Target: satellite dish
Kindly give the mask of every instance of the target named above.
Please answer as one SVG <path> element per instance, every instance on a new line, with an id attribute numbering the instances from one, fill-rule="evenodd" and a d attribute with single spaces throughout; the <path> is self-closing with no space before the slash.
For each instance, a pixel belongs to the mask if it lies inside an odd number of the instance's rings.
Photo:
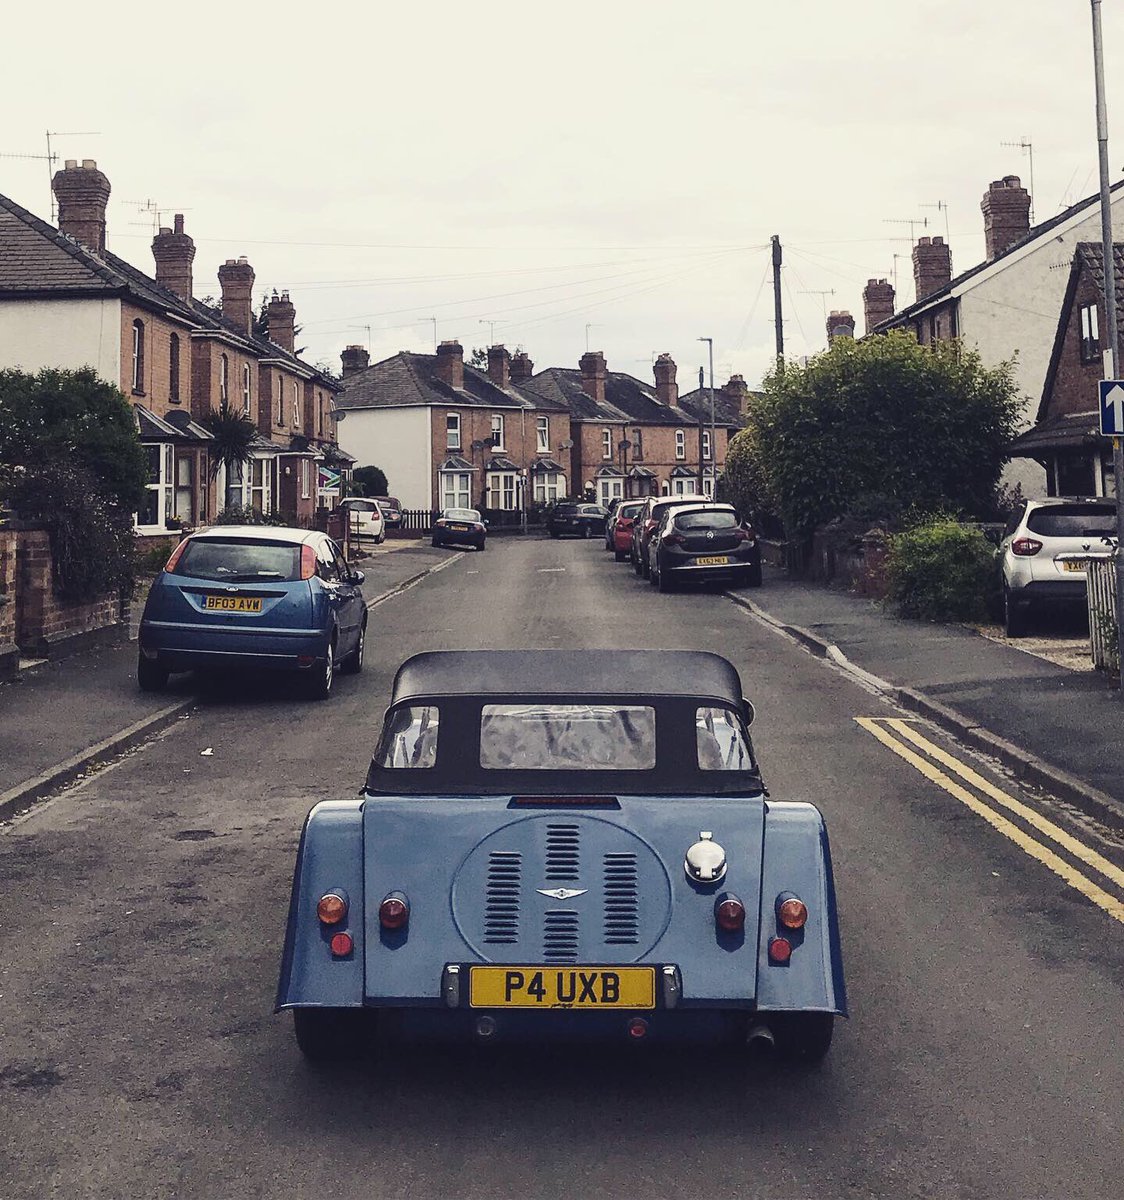
<path id="1" fill-rule="evenodd" d="M 573 440 L 569 439 L 565 439 L 560 445 L 560 449 L 565 450 L 571 449 L 574 444 Z"/>

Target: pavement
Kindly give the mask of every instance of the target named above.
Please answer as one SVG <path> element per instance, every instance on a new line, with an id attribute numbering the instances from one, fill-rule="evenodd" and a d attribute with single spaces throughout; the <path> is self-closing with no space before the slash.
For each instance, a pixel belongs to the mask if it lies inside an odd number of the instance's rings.
<path id="1" fill-rule="evenodd" d="M 1106 675 L 1085 670 L 1074 671 L 965 626 L 938 624 L 897 618 L 875 600 L 791 579 L 778 569 L 767 569 L 763 588 L 738 594 L 740 601 L 820 655 L 874 677 L 867 681 L 903 706 L 920 713 L 997 758 L 1018 775 L 1082 807 L 1098 818 L 1124 818 L 1124 773 L 1121 768 L 1124 703 Z"/>
<path id="2" fill-rule="evenodd" d="M 136 639 L 145 591 L 133 609 L 130 643 L 39 663 L 21 671 L 15 679 L 0 686 L 0 819 L 13 814 L 40 796 L 76 779 L 93 765 L 117 756 L 196 706 L 195 680 L 189 675 L 174 676 L 163 694 L 141 693 L 136 684 Z M 456 556 L 449 550 L 433 550 L 427 542 L 392 540 L 355 559 L 355 565 L 366 573 L 364 592 L 370 604 L 377 604 Z"/>

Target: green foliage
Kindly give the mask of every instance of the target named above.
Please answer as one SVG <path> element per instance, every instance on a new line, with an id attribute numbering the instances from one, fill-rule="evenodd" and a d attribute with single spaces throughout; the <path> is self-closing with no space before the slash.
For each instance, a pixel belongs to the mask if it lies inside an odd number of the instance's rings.
<path id="1" fill-rule="evenodd" d="M 351 476 L 350 494 L 356 496 L 389 496 L 389 487 L 387 478 L 384 472 L 376 466 L 369 465 L 354 469 Z"/>
<path id="2" fill-rule="evenodd" d="M 178 538 L 153 540 L 145 538 L 143 544 L 138 543 L 137 552 L 135 558 L 135 569 L 138 575 L 149 576 L 158 574 L 163 568 L 179 540 Z"/>
<path id="3" fill-rule="evenodd" d="M 135 543 L 132 513 L 103 494 L 101 482 L 91 469 L 65 460 L 15 472 L 8 477 L 9 495 L 16 510 L 24 519 L 41 524 L 49 533 L 54 571 L 55 589 L 61 599 L 73 603 L 88 602 L 122 589 L 131 592 L 133 586 Z"/>
<path id="4" fill-rule="evenodd" d="M 131 405 L 118 388 L 100 379 L 91 367 L 75 371 L 45 369 L 33 375 L 12 369 L 0 370 L 0 463 L 36 472 L 47 463 L 72 464 L 89 472 L 92 488 L 108 497 L 108 502 L 132 513 L 143 503 L 147 472 L 145 456 L 139 443 L 135 418 Z"/>
<path id="5" fill-rule="evenodd" d="M 999 584 L 995 549 L 979 530 L 963 525 L 949 515 L 932 517 L 891 538 L 887 567 L 888 599 L 902 616 L 938 621 L 984 621 L 994 605 Z"/>
<path id="6" fill-rule="evenodd" d="M 232 504 L 223 509 L 215 518 L 213 524 L 218 525 L 253 525 L 283 527 L 287 526 L 291 523 L 282 515 L 274 513 L 266 514 L 255 508 L 236 504 Z"/>
<path id="7" fill-rule="evenodd" d="M 842 337 L 805 367 L 785 363 L 771 371 L 748 413 L 748 428 L 733 439 L 727 468 L 733 488 L 751 511 L 765 510 L 779 514 L 790 537 L 806 537 L 818 526 L 844 514 L 860 496 L 876 494 L 890 497 L 906 511 L 951 511 L 977 515 L 989 511 L 1008 446 L 1015 433 L 1019 400 L 1009 363 L 988 370 L 975 352 L 955 342 L 920 346 L 908 332 L 896 332 L 857 342 Z"/>
<path id="8" fill-rule="evenodd" d="M 235 466 L 246 466 L 252 459 L 252 446 L 257 436 L 257 427 L 249 416 L 241 410 L 233 410 L 225 400 L 218 409 L 214 409 L 199 422 L 212 436 L 213 440 L 208 446 L 211 479 L 216 478 L 220 465 L 225 464 L 229 476 Z"/>
<path id="9" fill-rule="evenodd" d="M 473 347 L 467 362 L 468 365 L 486 374 L 488 366 L 488 355 L 486 347 Z"/>

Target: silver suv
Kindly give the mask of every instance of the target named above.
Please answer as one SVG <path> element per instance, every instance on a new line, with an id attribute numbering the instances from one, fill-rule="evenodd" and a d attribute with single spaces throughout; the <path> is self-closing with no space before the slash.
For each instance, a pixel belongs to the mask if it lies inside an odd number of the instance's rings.
<path id="1" fill-rule="evenodd" d="M 1086 589 L 1086 565 L 1089 559 L 1111 557 L 1115 545 L 1116 509 L 1114 500 L 1101 498 L 1054 498 L 1026 502 L 1007 525 L 1000 545 L 1006 636 L 1023 636 L 1031 607 L 1084 600 Z"/>

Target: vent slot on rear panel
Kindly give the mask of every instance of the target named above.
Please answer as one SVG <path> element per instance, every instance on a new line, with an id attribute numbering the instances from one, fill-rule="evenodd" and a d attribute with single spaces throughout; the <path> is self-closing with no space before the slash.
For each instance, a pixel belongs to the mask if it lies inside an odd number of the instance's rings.
<path id="1" fill-rule="evenodd" d="M 489 856 L 487 876 L 484 933 L 484 942 L 490 944 L 515 944 L 518 940 L 521 885 L 521 854 L 516 852 L 493 851 Z"/>
<path id="2" fill-rule="evenodd" d="M 607 944 L 624 945 L 637 944 L 639 932 L 637 857 L 634 853 L 606 853 L 603 858 L 604 920 L 604 939 Z"/>
<path id="3" fill-rule="evenodd" d="M 575 881 L 579 880 L 580 856 L 580 830 L 576 824 L 564 823 L 548 823 L 546 833 L 545 875 L 548 881 Z"/>
<path id="4" fill-rule="evenodd" d="M 579 914 L 573 910 L 553 910 L 547 912 L 544 917 L 543 956 L 545 963 L 575 963 L 578 957 L 579 925 Z"/>

